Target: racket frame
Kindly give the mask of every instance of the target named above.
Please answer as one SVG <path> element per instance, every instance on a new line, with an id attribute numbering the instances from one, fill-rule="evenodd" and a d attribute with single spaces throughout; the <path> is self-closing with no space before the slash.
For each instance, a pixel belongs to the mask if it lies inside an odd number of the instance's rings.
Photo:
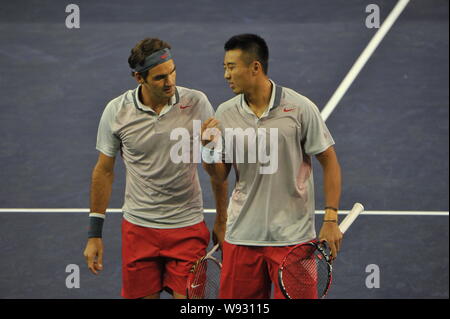
<path id="1" fill-rule="evenodd" d="M 325 250 L 322 246 L 326 247 L 326 242 L 319 243 L 318 245 L 317 241 L 310 242 L 299 244 L 293 247 L 284 258 L 279 268 L 278 275 L 279 286 L 284 296 L 289 299 L 292 299 L 286 291 L 282 278 L 282 272 L 284 268 L 283 266 L 285 262 L 291 251 L 302 245 L 314 245 L 319 252 L 324 256 L 327 263 L 328 269 L 328 279 L 325 291 L 321 299 L 325 297 L 331 285 L 332 279 L 332 269 L 331 260 Z M 351 225 L 361 213 L 365 210 L 364 206 L 360 203 L 355 203 L 349 213 L 344 219 L 339 226 L 342 233 L 345 233 Z"/>
<path id="2" fill-rule="evenodd" d="M 325 261 L 325 264 L 327 268 L 327 280 L 325 288 L 321 296 L 317 296 L 321 299 L 325 298 L 331 285 L 332 279 L 332 267 L 331 260 L 329 256 L 326 251 L 326 242 L 319 243 L 316 241 L 309 242 L 303 243 L 293 246 L 289 251 L 284 258 L 279 268 L 278 273 L 278 277 L 279 285 L 280 289 L 285 297 L 285 298 L 290 299 L 294 299 L 288 293 L 284 284 L 283 279 L 283 272 L 285 268 L 285 263 L 289 256 L 290 256 L 291 252 L 302 246 L 311 246 L 322 255 Z"/>
<path id="3" fill-rule="evenodd" d="M 216 258 L 213 255 L 217 250 L 219 248 L 219 244 L 216 244 L 206 255 L 198 259 L 191 269 L 189 273 L 186 285 L 186 298 L 190 300 L 189 293 L 190 289 L 192 288 L 193 282 L 195 279 L 195 270 L 201 265 L 209 260 L 215 263 L 219 268 L 220 270 L 222 267 L 222 263 Z"/>

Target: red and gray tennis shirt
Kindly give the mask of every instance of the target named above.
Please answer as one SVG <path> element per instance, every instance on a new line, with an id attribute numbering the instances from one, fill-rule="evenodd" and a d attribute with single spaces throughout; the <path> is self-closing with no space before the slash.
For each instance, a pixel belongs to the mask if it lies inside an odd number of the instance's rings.
<path id="1" fill-rule="evenodd" d="M 225 239 L 232 244 L 263 246 L 281 246 L 295 244 L 315 238 L 314 213 L 315 209 L 312 164 L 312 156 L 321 153 L 334 144 L 333 139 L 314 103 L 291 89 L 277 86 L 273 82 L 271 100 L 264 114 L 259 118 L 254 114 L 247 104 L 242 94 L 234 97 L 219 106 L 216 112 L 216 118 L 220 121 L 225 143 L 225 157 L 228 162 L 233 162 L 237 177 L 237 181 L 229 202 L 227 226 Z M 248 150 L 253 144 L 266 151 L 257 150 L 255 157 Z M 239 160 L 239 149 L 244 144 L 244 155 Z M 252 142 L 249 136 L 257 136 Z M 240 147 L 237 139 L 243 141 Z M 250 159 L 256 157 L 256 161 Z"/>
<path id="2" fill-rule="evenodd" d="M 120 149 L 126 169 L 126 185 L 123 209 L 124 218 L 131 223 L 147 227 L 162 228 L 178 228 L 193 225 L 203 220 L 203 206 L 202 195 L 197 170 L 198 163 L 192 160 L 194 152 L 200 153 L 200 142 L 199 138 L 201 122 L 215 115 L 214 111 L 205 94 L 199 91 L 177 86 L 175 95 L 171 98 L 170 103 L 163 108 L 159 115 L 149 107 L 142 104 L 139 99 L 140 86 L 134 90 L 130 90 L 109 102 L 104 111 L 99 124 L 96 149 L 110 157 L 115 157 Z M 180 143 L 180 139 L 171 139 L 171 133 L 176 129 L 186 132 L 189 143 L 183 148 L 176 148 Z M 175 154 L 180 152 L 184 153 L 189 152 L 189 161 L 172 160 L 171 152 Z M 198 145 L 198 149 L 193 148 Z"/>

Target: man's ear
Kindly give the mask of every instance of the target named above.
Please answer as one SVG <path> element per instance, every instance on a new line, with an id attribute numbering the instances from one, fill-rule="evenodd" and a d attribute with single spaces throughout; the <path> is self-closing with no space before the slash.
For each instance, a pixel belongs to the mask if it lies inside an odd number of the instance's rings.
<path id="1" fill-rule="evenodd" d="M 136 72 L 134 73 L 134 77 L 138 83 L 142 84 L 144 81 L 144 79 L 140 73 Z"/>
<path id="2" fill-rule="evenodd" d="M 259 72 L 262 71 L 262 66 L 260 62 L 258 61 L 253 61 L 252 64 L 252 71 L 253 75 L 255 75 Z"/>

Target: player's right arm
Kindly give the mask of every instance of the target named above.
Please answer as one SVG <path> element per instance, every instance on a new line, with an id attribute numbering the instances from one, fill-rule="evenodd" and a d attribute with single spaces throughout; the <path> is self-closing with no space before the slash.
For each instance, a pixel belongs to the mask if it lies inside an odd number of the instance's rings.
<path id="1" fill-rule="evenodd" d="M 211 184 L 215 200 L 216 208 L 216 216 L 213 231 L 213 240 L 214 244 L 219 243 L 221 249 L 225 237 L 227 218 L 228 183 L 227 180 L 223 181 L 217 181 L 211 177 Z"/>
<path id="2" fill-rule="evenodd" d="M 100 152 L 97 162 L 93 170 L 92 175 L 91 185 L 90 202 L 90 207 L 92 212 L 101 213 L 105 213 L 108 206 L 112 190 L 112 186 L 114 178 L 114 169 L 115 157 L 111 157 L 107 156 Z"/>
<path id="3" fill-rule="evenodd" d="M 231 163 L 218 162 L 216 163 L 208 163 L 203 160 L 202 164 L 207 173 L 209 174 L 216 205 L 216 216 L 213 233 L 213 238 L 214 244 L 219 243 L 221 247 L 225 237 L 227 217 L 228 184 L 227 180 L 231 167 Z M 201 132 L 202 140 L 202 144 L 204 147 L 210 145 L 216 141 L 221 135 L 211 135 L 207 133 L 207 129 L 216 129 L 216 132 L 220 132 L 218 119 L 210 118 L 203 123 Z"/>
<path id="4" fill-rule="evenodd" d="M 114 169 L 115 157 L 109 157 L 100 152 L 97 162 L 92 172 L 90 196 L 90 209 L 91 213 L 105 214 L 110 199 L 114 177 Z M 102 263 L 103 257 L 103 243 L 101 237 L 93 237 L 88 239 L 84 254 L 88 267 L 92 273 L 96 274 L 103 269 Z"/>
<path id="5" fill-rule="evenodd" d="M 202 124 L 201 132 L 202 140 L 201 140 L 203 147 L 208 147 L 217 143 L 217 140 L 221 138 L 220 132 L 219 121 L 214 118 L 210 118 Z M 214 163 L 208 163 L 203 160 L 203 166 L 215 184 L 225 183 L 227 179 L 231 168 L 231 163 L 218 162 Z"/>

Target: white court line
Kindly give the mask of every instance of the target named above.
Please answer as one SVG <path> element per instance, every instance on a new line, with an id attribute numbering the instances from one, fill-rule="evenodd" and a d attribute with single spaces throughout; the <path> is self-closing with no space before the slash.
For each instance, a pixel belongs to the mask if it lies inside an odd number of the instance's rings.
<path id="1" fill-rule="evenodd" d="M 88 213 L 90 210 L 87 208 L 1 208 L 0 213 Z M 366 215 L 375 215 L 398 216 L 449 216 L 449 211 L 365 211 L 361 214 Z M 110 209 L 107 209 L 107 213 L 122 213 L 122 210 L 119 208 L 114 208 Z M 204 213 L 209 214 L 213 214 L 217 211 L 214 209 L 204 209 Z M 344 215 L 348 214 L 349 210 L 342 210 L 338 212 L 340 215 Z M 324 210 L 317 210 L 315 214 L 324 214 Z"/>
<path id="2" fill-rule="evenodd" d="M 322 117 L 325 122 L 349 88 L 364 66 L 378 46 L 404 9 L 410 0 L 399 0 L 395 7 L 390 13 L 379 29 L 373 37 L 354 64 L 344 79 L 321 112 Z"/>

